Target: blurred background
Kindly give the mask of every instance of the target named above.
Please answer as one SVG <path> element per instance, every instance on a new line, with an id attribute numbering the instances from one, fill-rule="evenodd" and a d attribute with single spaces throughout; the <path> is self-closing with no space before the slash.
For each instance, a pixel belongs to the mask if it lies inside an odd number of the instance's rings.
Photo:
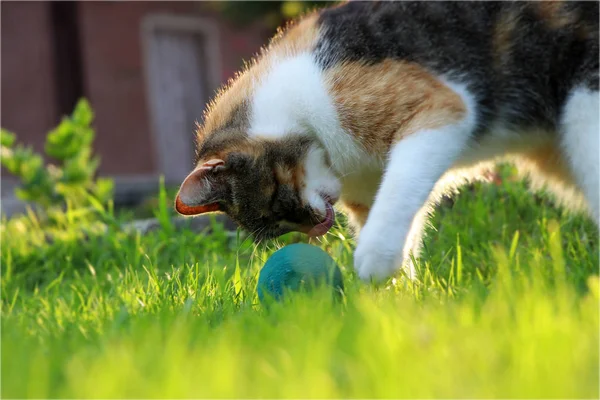
<path id="1" fill-rule="evenodd" d="M 15 134 L 18 142 L 41 154 L 46 163 L 50 157 L 44 151 L 47 134 L 58 125 L 64 115 L 70 115 L 80 98 L 88 99 L 94 116 L 92 125 L 95 133 L 91 151 L 101 159 L 95 174 L 113 179 L 115 203 L 134 203 L 158 188 L 158 176 L 163 175 L 168 185 L 177 185 L 192 167 L 194 153 L 193 140 L 195 121 L 200 121 L 205 104 L 219 86 L 233 76 L 269 39 L 280 25 L 308 10 L 321 6 L 327 2 L 142 2 L 86 2 L 58 1 L 54 2 L 1 2 L 1 127 Z M 12 194 L 20 181 L 3 167 L 2 174 L 2 211 L 6 216 L 24 208 L 23 202 Z"/>

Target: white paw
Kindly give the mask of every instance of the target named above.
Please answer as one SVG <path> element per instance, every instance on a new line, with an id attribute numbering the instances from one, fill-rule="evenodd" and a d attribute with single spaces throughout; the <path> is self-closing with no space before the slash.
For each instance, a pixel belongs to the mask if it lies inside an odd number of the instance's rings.
<path id="1" fill-rule="evenodd" d="M 359 240 L 354 256 L 354 263 L 355 269 L 360 279 L 364 281 L 371 281 L 380 282 L 392 276 L 401 266 L 401 256 L 402 243 L 395 243 L 399 247 L 386 245 L 390 239 L 382 235 L 376 238 L 360 236 L 365 240 Z"/>

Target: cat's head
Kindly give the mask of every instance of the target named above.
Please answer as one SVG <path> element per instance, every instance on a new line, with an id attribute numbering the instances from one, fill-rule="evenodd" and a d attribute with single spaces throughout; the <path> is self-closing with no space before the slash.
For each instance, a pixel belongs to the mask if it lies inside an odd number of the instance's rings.
<path id="1" fill-rule="evenodd" d="M 316 142 L 307 137 L 292 137 L 274 140 L 250 137 L 245 133 L 225 128 L 210 135 L 199 142 L 197 166 L 183 182 L 176 198 L 175 207 L 180 214 L 195 215 L 215 211 L 224 212 L 256 238 L 273 238 L 291 231 L 300 231 L 312 236 L 325 234 L 333 224 L 335 216 L 332 206 L 340 195 L 340 183 L 331 170 L 327 155 Z"/>

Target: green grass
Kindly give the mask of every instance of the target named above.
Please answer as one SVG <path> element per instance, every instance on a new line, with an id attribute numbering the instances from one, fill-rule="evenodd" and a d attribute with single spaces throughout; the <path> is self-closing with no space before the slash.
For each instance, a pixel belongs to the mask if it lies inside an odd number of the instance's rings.
<path id="1" fill-rule="evenodd" d="M 173 231 L 165 217 L 169 211 L 166 205 L 158 212 L 164 222 L 162 230 L 142 237 L 117 231 L 110 210 L 95 212 L 110 226 L 107 234 L 96 230 L 92 217 L 76 210 L 58 215 L 53 228 L 43 227 L 34 215 L 2 222 L 2 297 L 2 386 L 2 398 L 107 398 L 390 397 L 464 397 L 599 398 L 599 325 L 598 234 L 589 220 L 553 207 L 546 195 L 531 195 L 523 182 L 504 181 L 501 185 L 476 185 L 437 210 L 428 231 L 418 282 L 409 282 L 401 276 L 378 287 L 360 284 L 351 269 L 354 242 L 340 225 L 318 244 L 327 250 L 343 269 L 346 292 L 342 301 L 334 302 L 326 288 L 312 293 L 297 293 L 267 308 L 258 303 L 255 289 L 259 268 L 275 249 L 300 237 L 293 235 L 257 247 L 240 235 L 232 237 L 218 228 L 212 236 Z"/>

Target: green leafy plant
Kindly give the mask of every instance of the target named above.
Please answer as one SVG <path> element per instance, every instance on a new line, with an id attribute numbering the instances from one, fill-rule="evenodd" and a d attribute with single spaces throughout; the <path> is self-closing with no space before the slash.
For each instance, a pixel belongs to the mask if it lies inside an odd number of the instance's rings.
<path id="1" fill-rule="evenodd" d="M 37 153 L 32 148 L 16 143 L 16 135 L 2 128 L 0 135 L 0 152 L 2 165 L 22 182 L 15 194 L 21 199 L 45 207 L 49 207 L 69 203 L 74 206 L 84 206 L 97 201 L 105 203 L 113 197 L 113 182 L 109 179 L 95 177 L 100 160 L 92 155 L 92 145 L 95 133 L 91 125 L 93 118 L 93 112 L 89 104 L 85 99 L 80 99 L 70 117 L 65 116 L 57 127 L 47 134 L 45 146 L 46 155 L 57 161 L 58 165 L 45 163 L 43 156 Z"/>

